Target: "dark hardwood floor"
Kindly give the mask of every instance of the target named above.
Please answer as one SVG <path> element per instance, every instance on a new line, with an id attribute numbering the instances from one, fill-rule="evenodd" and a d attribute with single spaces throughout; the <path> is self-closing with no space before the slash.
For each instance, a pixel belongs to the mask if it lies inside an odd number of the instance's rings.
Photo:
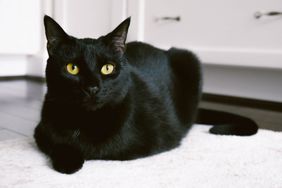
<path id="1" fill-rule="evenodd" d="M 33 135 L 33 131 L 39 119 L 43 97 L 46 89 L 44 84 L 37 82 L 25 80 L 10 80 L 8 81 L 0 81 L 0 140 L 4 140 L 13 138 L 24 137 L 30 137 Z"/>
<path id="2" fill-rule="evenodd" d="M 23 79 L 18 80 L 10 80 L 0 81 L 0 140 L 4 140 L 16 138 L 27 137 L 32 137 L 34 128 L 38 122 L 40 115 L 41 107 L 43 98 L 46 91 L 46 86 L 41 82 L 34 81 Z M 278 131 L 282 131 L 282 112 L 253 108 L 231 104 L 225 104 L 217 102 L 207 101 L 201 102 L 201 106 L 209 108 L 227 111 L 247 116 L 254 119 L 258 123 L 260 127 L 264 129 L 268 129 Z"/>
<path id="3" fill-rule="evenodd" d="M 275 131 L 282 131 L 282 112 L 276 111 L 260 108 L 250 107 L 246 106 L 238 105 L 223 103 L 208 101 L 202 101 L 200 105 L 202 107 L 229 112 L 251 118 L 252 119 L 257 123 L 259 127 L 263 129 L 267 129 Z"/>

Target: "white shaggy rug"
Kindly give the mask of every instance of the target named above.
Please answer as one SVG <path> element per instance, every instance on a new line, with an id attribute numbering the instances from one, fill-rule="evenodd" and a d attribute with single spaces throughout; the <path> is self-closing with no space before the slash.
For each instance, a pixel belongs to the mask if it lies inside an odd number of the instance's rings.
<path id="1" fill-rule="evenodd" d="M 94 188 L 105 187 L 114 188 L 118 187 L 125 188 L 136 188 L 140 187 L 149 188 L 202 188 L 244 188 L 282 188 L 282 132 L 276 132 L 264 130 L 259 130 L 258 134 L 249 137 L 229 136 L 222 136 L 212 135 L 208 133 L 209 126 L 204 126 L 196 125 L 189 133 L 187 137 L 183 140 L 181 147 L 174 150 L 150 157 L 131 161 L 120 162 L 118 161 L 90 161 L 86 162 L 81 170 L 74 174 L 70 175 L 60 174 L 50 168 L 47 158 L 38 151 L 33 140 L 31 139 L 9 140 L 0 142 L 0 188 L 12 187 L 41 188 L 47 187 L 56 188 L 74 188 L 79 187 Z"/>

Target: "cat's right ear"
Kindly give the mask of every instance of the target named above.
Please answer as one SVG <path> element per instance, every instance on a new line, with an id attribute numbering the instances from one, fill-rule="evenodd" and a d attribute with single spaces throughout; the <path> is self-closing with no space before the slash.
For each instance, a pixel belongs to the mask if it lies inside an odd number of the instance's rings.
<path id="1" fill-rule="evenodd" d="M 66 40 L 68 36 L 58 23 L 55 21 L 50 17 L 46 15 L 45 14 L 44 19 L 45 32 L 47 40 L 48 41 L 47 46 L 50 47 L 56 44 L 61 41 Z"/>

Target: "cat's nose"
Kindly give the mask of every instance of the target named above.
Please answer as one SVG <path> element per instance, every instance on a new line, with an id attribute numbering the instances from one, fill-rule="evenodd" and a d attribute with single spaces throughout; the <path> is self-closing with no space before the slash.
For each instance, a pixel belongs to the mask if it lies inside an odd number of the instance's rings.
<path id="1" fill-rule="evenodd" d="M 95 95 L 99 90 L 100 89 L 96 86 L 92 86 L 94 87 L 88 87 L 87 90 L 88 91 L 90 95 Z"/>

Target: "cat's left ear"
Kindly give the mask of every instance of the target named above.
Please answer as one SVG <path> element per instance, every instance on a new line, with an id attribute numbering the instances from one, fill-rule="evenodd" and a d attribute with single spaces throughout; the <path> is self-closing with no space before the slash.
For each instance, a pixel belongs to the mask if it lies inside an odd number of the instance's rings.
<path id="1" fill-rule="evenodd" d="M 123 54 L 125 51 L 125 44 L 127 36 L 128 30 L 130 23 L 130 19 L 131 19 L 130 17 L 125 20 L 119 25 L 110 33 L 106 36 L 110 46 L 114 52 L 115 51 L 116 53 Z"/>

